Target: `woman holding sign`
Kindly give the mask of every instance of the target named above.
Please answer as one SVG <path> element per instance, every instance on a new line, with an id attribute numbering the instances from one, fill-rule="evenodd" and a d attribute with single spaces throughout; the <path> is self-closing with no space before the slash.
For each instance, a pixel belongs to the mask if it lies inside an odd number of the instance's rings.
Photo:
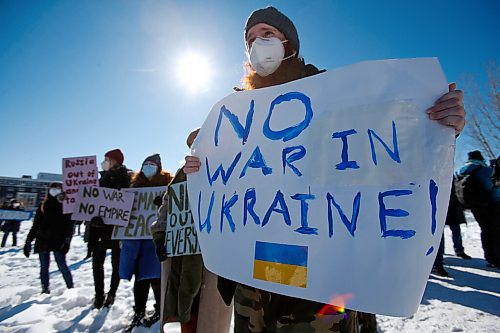
<path id="1" fill-rule="evenodd" d="M 31 243 L 35 240 L 34 252 L 39 254 L 40 266 L 40 275 L 42 287 L 42 293 L 49 294 L 49 274 L 50 252 L 53 252 L 58 268 L 62 274 L 68 288 L 73 288 L 73 283 L 72 276 L 66 262 L 65 256 L 69 249 L 74 227 L 71 218 L 71 214 L 63 214 L 62 201 L 64 196 L 61 183 L 52 183 L 49 188 L 47 196 L 36 212 L 32 226 L 28 234 L 24 248 L 24 256 L 29 257 L 32 247 Z"/>
<path id="2" fill-rule="evenodd" d="M 235 320 L 234 331 L 239 333 L 246 332 L 358 332 L 358 314 L 354 311 L 345 313 L 337 308 L 329 305 L 270 292 L 251 287 L 232 281 L 219 278 L 219 291 L 228 305 L 234 297 Z M 244 78 L 245 89 L 251 90 L 279 85 L 320 73 L 316 67 L 306 63 L 299 55 L 299 40 L 296 28 L 289 18 L 273 7 L 267 7 L 253 12 L 247 20 L 244 31 L 244 42 L 248 58 L 246 65 L 247 74 Z M 455 84 L 450 84 L 448 93 L 439 98 L 432 107 L 426 110 L 429 118 L 443 125 L 453 128 L 458 136 L 465 124 L 465 113 L 462 100 L 464 94 L 455 88 Z M 199 171 L 201 163 L 196 156 L 187 156 L 184 171 L 188 174 Z M 239 128 L 240 134 L 245 136 L 244 129 Z"/>
<path id="3" fill-rule="evenodd" d="M 129 280 L 135 275 L 133 291 L 134 291 L 134 315 L 127 330 L 131 330 L 135 327 L 143 324 L 148 327 L 154 324 L 160 317 L 160 301 L 161 297 L 160 293 L 161 285 L 160 279 L 161 275 L 160 267 L 160 263 L 156 255 L 154 243 L 151 239 L 127 239 L 122 241 L 122 246 L 120 260 L 120 278 Z M 165 186 L 172 180 L 172 176 L 167 170 L 162 170 L 161 160 L 159 154 L 155 154 L 146 158 L 143 163 L 140 171 L 133 176 L 131 183 L 131 188 L 137 188 Z M 145 318 L 146 305 L 150 287 L 153 291 L 156 303 L 154 313 L 150 316 Z M 139 205 L 143 205 L 149 207 L 155 205 L 159 201 L 148 195 L 145 202 L 139 201 Z"/>

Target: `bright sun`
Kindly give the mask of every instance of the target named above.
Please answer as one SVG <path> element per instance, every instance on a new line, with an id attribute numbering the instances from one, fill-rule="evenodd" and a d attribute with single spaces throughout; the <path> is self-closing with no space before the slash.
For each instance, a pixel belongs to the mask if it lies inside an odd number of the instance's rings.
<path id="1" fill-rule="evenodd" d="M 184 86 L 186 86 L 192 92 L 207 90 L 209 79 L 210 73 L 209 66 L 208 62 L 206 58 L 200 55 L 193 53 L 189 53 L 180 57 L 178 61 L 177 68 L 177 77 Z"/>

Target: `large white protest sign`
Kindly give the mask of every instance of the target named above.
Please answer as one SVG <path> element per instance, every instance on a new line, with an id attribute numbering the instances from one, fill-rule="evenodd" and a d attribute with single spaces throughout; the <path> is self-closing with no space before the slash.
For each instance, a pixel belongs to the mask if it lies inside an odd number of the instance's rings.
<path id="1" fill-rule="evenodd" d="M 134 193 L 101 187 L 84 186 L 79 188 L 77 197 L 75 201 L 75 207 L 71 219 L 76 220 L 88 221 L 97 216 L 102 218 L 105 224 L 124 226 L 128 225 L 134 200 Z"/>
<path id="2" fill-rule="evenodd" d="M 98 172 L 96 162 L 96 156 L 85 156 L 83 157 L 79 157 L 63 158 L 62 162 L 63 176 L 63 190 L 65 194 L 63 205 L 63 213 L 72 213 L 74 208 L 79 186 L 98 186 Z"/>
<path id="3" fill-rule="evenodd" d="M 201 252 L 189 203 L 187 187 L 187 181 L 170 184 L 168 190 L 168 209 L 166 235 L 166 245 L 167 255 L 172 257 L 177 256 L 198 254 Z"/>
<path id="4" fill-rule="evenodd" d="M 403 316 L 412 315 L 418 308 L 441 237 L 451 185 L 454 148 L 454 130 L 429 119 L 425 111 L 447 90 L 447 82 L 436 58 L 364 62 L 274 87 L 231 94 L 215 105 L 203 125 L 193 146 L 193 154 L 201 159 L 200 171 L 188 176 L 190 200 L 205 265 L 218 275 L 261 289 L 373 313 Z"/>
<path id="5" fill-rule="evenodd" d="M 148 187 L 142 188 L 124 189 L 123 191 L 134 193 L 135 197 L 128 225 L 124 227 L 120 226 L 115 226 L 112 237 L 114 239 L 152 239 L 150 228 L 151 224 L 156 220 L 158 208 L 154 203 L 155 197 L 162 197 L 168 187 L 163 186 L 161 187 Z"/>

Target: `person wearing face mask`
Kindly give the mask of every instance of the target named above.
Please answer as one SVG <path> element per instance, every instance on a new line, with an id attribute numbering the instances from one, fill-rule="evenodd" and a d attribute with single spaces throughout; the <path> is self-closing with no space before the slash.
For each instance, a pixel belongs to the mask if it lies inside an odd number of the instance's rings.
<path id="1" fill-rule="evenodd" d="M 1 243 L 1 247 L 5 247 L 9 234 L 12 233 L 12 246 L 17 246 L 17 233 L 19 232 L 20 226 L 21 221 L 17 220 L 6 220 L 1 224 L 1 229 L 4 233 Z M 11 199 L 4 209 L 9 210 L 24 210 L 22 206 L 21 202 L 16 199 Z"/>
<path id="2" fill-rule="evenodd" d="M 94 307 L 98 309 L 111 306 L 114 302 L 117 289 L 119 285 L 119 275 L 120 245 L 118 240 L 111 239 L 113 229 L 113 225 L 106 225 L 100 217 L 95 217 L 89 222 L 88 237 L 88 242 L 89 252 L 92 256 L 92 264 L 95 292 Z M 100 174 L 99 185 L 101 187 L 110 188 L 119 190 L 124 188 L 128 188 L 130 184 L 130 178 L 129 171 L 123 164 L 124 160 L 124 156 L 120 149 L 115 149 L 105 153 L 105 160 L 100 164 L 103 170 Z M 104 293 L 104 265 L 107 249 L 111 249 L 112 273 L 109 290 L 107 294 Z"/>
<path id="3" fill-rule="evenodd" d="M 235 321 L 234 332 L 240 333 L 245 332 L 359 332 L 359 312 L 349 311 L 345 314 L 340 314 L 331 306 L 311 301 L 286 296 L 250 287 L 219 277 L 219 292 L 228 305 L 234 297 Z M 238 91 L 263 88 L 278 85 L 321 73 L 315 66 L 305 63 L 303 58 L 299 56 L 300 45 L 297 31 L 292 21 L 273 6 L 254 11 L 249 17 L 244 28 L 244 40 L 247 53 L 246 74 L 243 79 L 243 88 L 234 88 Z M 453 127 L 457 136 L 465 125 L 465 116 L 462 91 L 455 90 L 455 84 L 450 84 L 448 93 L 442 96 L 427 111 L 430 118 L 445 126 Z M 199 171 L 201 163 L 197 156 L 186 156 L 184 171 L 188 174 Z M 368 332 L 373 330 L 374 315 L 366 314 L 364 320 L 370 323 Z"/>
<path id="4" fill-rule="evenodd" d="M 130 280 L 134 275 L 134 284 L 133 288 L 134 298 L 134 315 L 126 331 L 131 331 L 133 328 L 142 324 L 148 327 L 154 324 L 160 317 L 160 303 L 161 275 L 160 262 L 156 256 L 155 247 L 152 239 L 142 239 L 138 240 L 122 240 L 122 245 L 120 259 L 120 268 L 119 270 L 120 278 Z M 165 186 L 172 180 L 172 175 L 167 171 L 162 169 L 161 159 L 159 154 L 153 154 L 145 159 L 142 165 L 141 170 L 132 177 L 131 184 L 131 188 L 138 188 Z M 146 305 L 150 288 L 152 289 L 155 298 L 154 313 L 146 318 Z M 161 198 L 155 200 L 156 205 Z"/>
<path id="5" fill-rule="evenodd" d="M 49 274 L 50 252 L 53 252 L 54 258 L 68 288 L 73 288 L 73 281 L 71 273 L 66 263 L 66 254 L 69 250 L 74 228 L 71 218 L 71 214 L 63 214 L 62 203 L 64 196 L 62 189 L 62 184 L 55 182 L 50 185 L 46 198 L 38 208 L 36 212 L 32 226 L 27 236 L 23 251 L 25 256 L 29 258 L 32 247 L 32 242 L 35 241 L 34 252 L 39 254 L 40 266 L 40 276 L 42 287 L 42 293 L 50 293 L 49 284 Z"/>

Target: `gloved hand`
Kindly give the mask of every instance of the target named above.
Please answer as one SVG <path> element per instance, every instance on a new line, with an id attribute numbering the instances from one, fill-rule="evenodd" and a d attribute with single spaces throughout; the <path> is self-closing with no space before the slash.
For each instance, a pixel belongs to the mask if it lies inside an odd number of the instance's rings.
<path id="1" fill-rule="evenodd" d="M 158 197 L 155 197 L 153 202 L 154 204 L 155 205 L 159 207 L 162 205 L 163 201 L 161 196 L 156 196 Z"/>
<path id="2" fill-rule="evenodd" d="M 164 246 L 160 246 L 162 247 L 156 247 L 156 253 L 158 258 L 160 262 L 162 262 L 168 259 L 168 257 L 166 249 Z"/>
<path id="3" fill-rule="evenodd" d="M 157 239 L 153 239 L 153 240 L 155 247 L 155 251 L 158 258 L 160 262 L 162 262 L 168 259 L 168 257 L 165 245 L 163 241 Z"/>
<path id="4" fill-rule="evenodd" d="M 69 251 L 71 239 L 67 237 L 61 245 L 59 251 L 65 254 Z"/>
<path id="5" fill-rule="evenodd" d="M 61 203 L 63 203 L 65 197 L 65 193 L 63 192 L 61 193 L 56 196 L 57 200 Z"/>
<path id="6" fill-rule="evenodd" d="M 32 250 L 31 242 L 27 242 L 24 246 L 23 248 L 23 252 L 26 257 L 29 258 L 31 250 Z"/>
<path id="7" fill-rule="evenodd" d="M 105 226 L 104 222 L 102 218 L 98 216 L 95 216 L 90 220 L 89 225 L 91 227 L 96 227 L 101 228 Z"/>

